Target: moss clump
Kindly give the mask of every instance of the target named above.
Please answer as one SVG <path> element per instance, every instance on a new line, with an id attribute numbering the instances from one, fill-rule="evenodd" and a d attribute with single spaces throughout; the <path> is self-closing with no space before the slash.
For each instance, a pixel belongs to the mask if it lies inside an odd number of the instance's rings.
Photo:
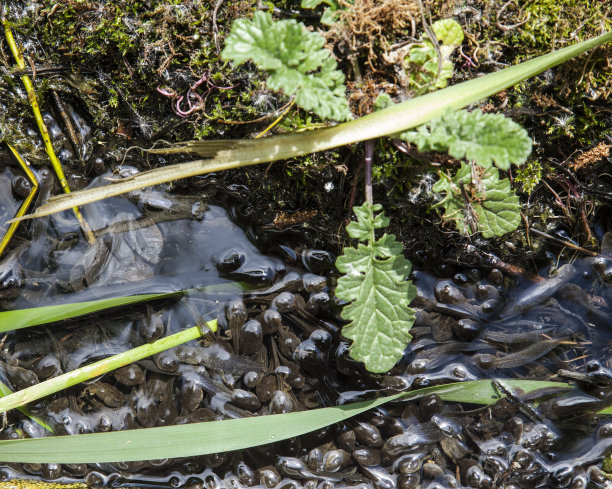
<path id="1" fill-rule="evenodd" d="M 520 185 L 523 192 L 530 195 L 542 178 L 543 169 L 540 161 L 536 159 L 532 159 L 522 166 L 517 169 L 514 181 Z"/>

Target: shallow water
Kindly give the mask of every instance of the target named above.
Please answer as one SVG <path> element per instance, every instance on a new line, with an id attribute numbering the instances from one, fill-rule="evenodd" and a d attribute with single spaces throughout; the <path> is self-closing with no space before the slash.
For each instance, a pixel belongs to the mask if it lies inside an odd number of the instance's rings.
<path id="1" fill-rule="evenodd" d="M 331 488 L 340 487 L 412 488 L 417 487 L 581 487 L 604 484 L 598 463 L 612 444 L 612 427 L 593 413 L 608 404 L 611 394 L 610 325 L 609 259 L 601 257 L 564 264 L 542 284 L 506 276 L 496 269 L 483 270 L 446 266 L 439 277 L 424 269 L 412 274 L 419 291 L 414 337 L 401 362 L 387 375 L 371 375 L 348 357 L 348 343 L 339 335 L 338 304 L 331 294 L 333 255 L 325 251 L 293 249 L 283 244 L 265 255 L 250 241 L 258 232 L 235 220 L 234 210 L 201 195 L 176 196 L 162 189 L 128 198 L 115 198 L 84 210 L 99 239 L 92 249 L 81 240 L 71 213 L 52 217 L 32 228 L 33 242 L 4 257 L 3 308 L 8 309 L 137 293 L 171 291 L 207 285 L 206 289 L 178 300 L 168 300 L 74 321 L 12 332 L 5 338 L 0 379 L 17 389 L 187 327 L 201 318 L 218 320 L 217 341 L 211 345 L 190 343 L 47 398 L 30 408 L 61 434 L 78 434 L 312 409 L 420 387 L 467 380 L 517 378 L 576 381 L 578 387 L 563 399 L 550 398 L 536 405 L 516 394 L 487 408 L 446 403 L 434 394 L 415 402 L 392 403 L 345 422 L 296 439 L 233 453 L 174 460 L 91 465 L 11 464 L 1 467 L 3 480 L 26 477 L 64 482 L 83 481 L 93 486 L 146 485 L 201 487 Z M 46 436 L 45 431 L 18 413 L 10 413 L 2 438 Z M 233 291 L 215 285 L 237 284 Z"/>

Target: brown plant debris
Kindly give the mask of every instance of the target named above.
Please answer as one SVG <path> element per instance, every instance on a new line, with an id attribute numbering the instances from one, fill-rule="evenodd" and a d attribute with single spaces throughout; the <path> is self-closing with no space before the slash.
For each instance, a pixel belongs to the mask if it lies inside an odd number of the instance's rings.
<path id="1" fill-rule="evenodd" d="M 291 213 L 285 213 L 284 211 L 280 211 L 275 217 L 271 225 L 267 226 L 276 229 L 281 230 L 291 226 L 303 224 L 311 220 L 318 215 L 318 210 L 307 210 L 305 211 L 299 211 Z"/>
<path id="2" fill-rule="evenodd" d="M 606 157 L 610 156 L 610 150 L 612 146 L 611 144 L 606 144 L 601 142 L 596 146 L 594 147 L 579 155 L 579 156 L 569 163 L 568 167 L 575 171 L 580 170 Z"/>
<path id="3" fill-rule="evenodd" d="M 420 21 L 420 14 L 418 2 L 414 0 L 355 0 L 354 6 L 344 0 L 338 0 L 342 8 L 339 16 L 339 20 L 329 32 L 331 39 L 341 39 L 347 50 L 353 53 L 367 52 L 367 62 L 373 70 L 381 53 L 376 53 L 376 47 L 381 48 L 384 54 L 389 50 L 390 46 L 398 37 L 415 36 L 417 25 Z M 425 9 L 428 2 L 423 2 Z"/>

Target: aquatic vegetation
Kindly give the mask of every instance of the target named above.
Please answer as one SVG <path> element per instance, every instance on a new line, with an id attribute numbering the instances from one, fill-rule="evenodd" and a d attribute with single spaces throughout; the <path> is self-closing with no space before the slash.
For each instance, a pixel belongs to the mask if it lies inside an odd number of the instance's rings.
<path id="1" fill-rule="evenodd" d="M 507 287 L 511 277 L 492 269 L 490 279 L 484 267 L 455 266 L 452 258 L 443 261 L 441 267 L 451 263 L 452 270 L 444 269 L 445 279 L 437 281 L 418 270 L 412 279 L 419 288 L 418 319 L 417 325 L 409 331 L 413 316 L 408 307 L 408 301 L 414 293 L 414 286 L 405 280 L 410 269 L 399 241 L 406 242 L 411 254 L 421 257 L 417 248 L 408 246 L 415 228 L 396 226 L 397 242 L 389 236 L 376 240 L 374 233 L 382 232 L 385 219 L 375 215 L 379 206 L 359 207 L 368 214 L 349 226 L 355 239 L 361 238 L 365 242 L 355 248 L 346 248 L 345 271 L 355 270 L 365 262 L 396 263 L 392 271 L 385 269 L 381 275 L 393 285 L 388 295 L 405 308 L 395 312 L 401 319 L 403 330 L 393 336 L 405 342 L 415 335 L 403 359 L 389 375 L 370 375 L 361 364 L 349 358 L 350 344 L 341 337 L 336 307 L 328 274 L 334 260 L 332 253 L 321 251 L 313 252 L 287 247 L 283 251 L 294 256 L 284 262 L 288 268 L 278 268 L 280 279 L 271 285 L 275 293 L 262 295 L 243 293 L 239 301 L 226 302 L 221 296 L 215 305 L 208 294 L 198 298 L 212 314 L 218 313 L 219 331 L 216 337 L 224 348 L 216 351 L 251 363 L 255 360 L 266 366 L 253 371 L 236 373 L 226 368 L 199 363 L 188 364 L 187 359 L 198 357 L 197 351 L 208 347 L 200 345 L 179 347 L 163 357 L 159 356 L 131 365 L 140 372 L 141 382 L 137 387 L 119 378 L 126 372 L 116 372 L 86 387 L 75 387 L 37 402 L 33 409 L 47 413 L 58 432 L 74 435 L 84 432 L 111 430 L 117 433 L 67 437 L 44 440 L 23 440 L 0 442 L 0 458 L 15 457 L 14 460 L 51 460 L 50 466 L 19 465 L 5 477 L 12 477 L 21 470 L 33 477 L 51 478 L 75 475 L 75 465 L 58 466 L 57 461 L 80 461 L 86 456 L 94 463 L 116 460 L 117 465 L 83 469 L 75 478 L 83 478 L 93 486 L 126 484 L 137 482 L 159 485 L 194 487 L 242 487 L 255 485 L 259 482 L 270 487 L 288 487 L 287 483 L 277 484 L 283 475 L 294 479 L 296 484 L 312 485 L 311 479 L 324 481 L 332 487 L 338 479 L 343 485 L 355 476 L 366 484 L 404 489 L 429 484 L 428 479 L 437 479 L 434 484 L 458 486 L 481 480 L 483 488 L 499 481 L 522 487 L 548 484 L 564 487 L 566 479 L 578 485 L 581 475 L 585 481 L 596 479 L 590 472 L 606 445 L 604 429 L 596 448 L 587 447 L 577 462 L 576 472 L 568 474 L 568 469 L 556 460 L 554 464 L 547 457 L 551 450 L 549 444 L 557 440 L 557 423 L 548 421 L 564 409 L 573 416 L 586 412 L 592 413 L 605 407 L 610 397 L 593 400 L 586 409 L 576 408 L 576 395 L 559 398 L 554 395 L 569 388 L 569 384 L 556 383 L 530 383 L 496 379 L 497 373 L 492 369 L 502 369 L 503 377 L 536 373 L 546 377 L 554 372 L 557 357 L 567 361 L 567 369 L 580 368 L 579 362 L 572 362 L 596 350 L 604 351 L 604 343 L 596 328 L 568 318 L 567 311 L 572 305 L 556 303 L 553 277 L 548 280 L 548 287 L 529 289 L 530 300 L 526 302 L 516 297 L 517 291 Z M 446 186 L 445 204 L 454 208 L 454 217 L 461 216 L 465 219 L 457 221 L 457 228 L 468 234 L 477 231 L 482 221 L 482 235 L 502 233 L 517 217 L 518 198 L 510 192 L 510 182 L 500 177 L 495 164 L 501 168 L 514 162 L 505 154 L 485 163 L 486 153 L 482 159 L 487 169 L 475 163 L 463 163 L 458 173 L 454 176 L 444 168 L 438 187 Z M 427 147 L 441 151 L 457 151 L 458 158 L 473 159 L 470 155 L 484 153 L 471 139 L 467 146 L 458 122 L 459 134 L 445 130 L 430 130 L 440 121 L 432 122 L 413 133 L 422 138 L 422 150 Z M 210 171 L 216 165 L 228 167 L 249 151 L 255 153 L 257 146 L 251 141 L 240 142 L 228 140 L 193 146 L 214 159 L 192 163 L 190 171 Z M 185 325 L 185 316 L 158 329 L 163 317 L 175 313 L 174 305 L 166 309 L 165 305 L 155 313 L 157 321 L 154 325 L 136 323 L 128 328 L 121 319 L 122 332 L 114 325 L 102 324 L 100 330 L 114 341 L 122 335 L 138 344 L 149 341 L 148 335 L 163 335 L 163 327 L 176 329 Z M 62 325 L 28 331 L 19 331 L 16 336 L 39 336 L 48 341 L 52 339 L 61 344 L 65 352 L 74 352 L 73 346 L 80 343 L 65 338 L 66 334 L 79 335 L 88 326 L 86 318 L 63 331 Z M 379 131 L 382 119 L 368 118 L 356 125 L 319 133 L 316 137 L 329 138 L 325 144 L 335 144 L 334 136 L 348 137 L 349 128 L 360 141 Z M 17 359 L 24 368 L 38 371 L 37 357 L 46 353 L 45 349 L 25 348 L 10 341 L 15 337 L 10 334 L 5 349 L 8 359 Z M 209 267 L 232 277 L 245 258 L 239 248 L 216 254 Z M 609 260 L 600 260 L 581 270 L 572 286 L 583 285 L 594 277 L 602 283 L 610 265 Z M 234 172 L 238 180 L 230 191 L 240 195 L 240 205 L 250 206 L 251 193 L 257 192 L 242 172 Z M 95 270 L 86 277 L 78 271 L 84 268 L 79 260 L 76 265 L 75 281 L 72 272 L 65 286 L 96 286 L 100 276 Z M 287 224 L 306 229 L 311 222 L 307 214 L 301 215 L 300 211 L 284 214 L 282 210 L 277 215 L 282 226 Z M 3 433 L 9 438 L 42 436 L 23 427 L 17 413 L 10 413 L 9 421 L 18 420 Z M 560 376 L 582 382 L 576 390 L 582 393 L 585 389 L 582 385 L 606 376 L 608 369 L 590 365 L 589 369 L 597 369 L 579 378 L 559 372 Z M 218 453 L 222 450 L 237 450 L 256 444 L 275 442 L 312 431 L 312 436 L 286 441 L 281 448 L 263 447 L 243 453 Z M 331 180 L 317 173 L 321 190 L 340 198 L 345 193 L 338 179 Z M 365 413 L 365 409 L 396 400 L 400 397 L 371 400 L 371 396 L 403 390 L 410 392 L 386 409 Z M 476 413 L 443 405 L 443 401 L 496 404 Z M 432 97 L 412 105 L 408 104 L 401 110 L 416 109 L 417 115 L 445 100 L 443 91 L 440 99 Z M 589 310 L 591 319 L 605 326 L 608 322 L 609 307 L 596 305 Z M 198 69 L 185 74 L 182 84 L 172 77 L 163 81 L 169 85 L 188 90 L 195 76 L 204 70 Z M 261 141 L 269 151 L 285 151 L 297 135 L 288 138 L 274 138 L 273 144 Z M 166 269 L 174 266 L 169 254 L 181 256 L 180 247 L 170 252 L 166 241 L 164 256 L 159 249 L 154 256 L 157 261 L 162 255 Z M 339 159 L 328 154 L 309 156 L 309 164 L 325 166 Z M 416 127 L 426 121 L 410 122 L 395 107 L 389 106 L 387 115 L 393 113 L 405 127 Z M 374 357 L 379 352 L 373 348 L 367 351 L 370 339 L 364 335 L 354 339 L 353 347 L 359 343 L 368 356 Z M 99 390 L 114 387 L 119 393 L 117 404 L 102 397 Z M 203 453 L 215 454 L 186 461 L 163 460 L 169 456 L 198 455 Z M 358 292 L 364 292 L 364 286 L 374 282 L 373 277 L 365 275 L 358 279 L 355 273 L 353 285 L 361 281 Z M 345 307 L 345 311 L 359 309 L 360 298 L 347 293 L 343 300 L 357 300 Z M 54 410 L 50 406 L 60 406 L 77 398 L 79 409 Z M 267 464 L 275 456 L 276 466 L 254 466 L 250 459 L 265 459 Z M 523 395 L 544 387 L 541 401 L 533 410 L 531 403 L 538 393 Z M 171 429 L 131 430 L 139 427 L 160 426 L 165 423 L 179 426 Z M 107 414 L 119 412 L 125 413 L 122 418 L 111 426 Z M 205 116 L 223 118 L 223 107 L 212 112 L 209 106 Z M 210 468 L 203 472 L 202 466 L 213 467 L 217 474 L 231 474 L 223 484 Z M 492 154 L 513 153 L 513 148 L 494 147 Z M 527 456 L 543 462 L 535 474 Z M 310 126 L 310 115 L 296 110 L 305 126 Z M 224 417 L 241 417 L 243 422 L 225 421 L 207 421 Z M 412 456 L 419 457 L 414 472 L 404 473 L 403 468 L 414 470 L 410 465 Z M 134 464 L 125 461 L 156 457 L 157 461 Z M 393 212 L 395 219 L 405 208 L 386 206 L 388 212 Z M 317 262 L 328 268 L 314 272 L 308 266 Z M 248 269 L 254 274 L 268 274 L 263 266 Z M 242 97 L 248 103 L 252 85 L 247 84 Z M 328 202 L 324 201 L 313 212 L 326 213 Z M 422 389 L 423 386 L 450 382 L 454 385 Z M 438 143 L 447 139 L 454 141 L 453 150 Z M 397 356 L 399 347 L 382 352 L 388 365 L 387 352 Z M 300 451 L 303 456 L 285 457 L 291 454 L 285 447 Z M 169 223 L 167 229 L 179 229 L 185 222 Z M 425 192 L 430 193 L 433 177 L 429 173 Z M 337 405 L 333 410 L 319 411 L 314 407 Z M 59 352 L 54 358 L 79 357 L 79 352 L 62 356 Z M 340 277 L 337 294 L 342 295 L 342 284 L 347 277 Z M 475 113 L 456 113 L 457 117 L 476 117 Z M 238 79 L 250 68 L 243 66 L 234 80 Z M 45 322 L 45 310 L 33 314 Z M 431 155 L 418 155 L 424 166 Z M 484 240 L 477 238 L 470 243 L 478 248 Z M 259 153 L 253 163 L 263 162 L 266 157 Z M 214 233 L 217 241 L 235 242 Z M 313 274 L 292 270 L 302 268 L 302 263 Z M 392 132 L 390 123 L 385 134 L 394 136 L 398 126 Z M 500 310 L 508 321 L 498 321 L 497 314 Z M 143 199 L 138 206 L 147 208 L 150 202 Z M 369 399 L 356 407 L 351 401 Z M 182 183 L 177 183 L 174 190 L 186 189 Z M 468 242 L 452 235 L 450 241 Z M 312 410 L 295 414 L 288 411 L 305 409 Z M 348 419 L 356 412 L 362 413 L 358 419 Z M 142 175 L 140 183 L 156 173 Z M 274 94 L 264 92 L 262 97 L 275 98 Z M 382 196 L 382 183 L 374 192 Z M 281 183 L 297 194 L 286 180 Z M 317 141 L 311 140 L 311 148 L 318 148 Z M 449 92 L 461 99 L 461 91 Z M 124 99 L 118 94 L 118 105 L 123 105 Z M 369 247 L 371 254 L 358 254 Z M 247 180 L 249 188 L 238 189 Z M 524 460 L 512 459 L 517 452 Z M 156 407 L 152 399 L 163 399 Z M 414 447 L 415 438 L 424 445 Z M 533 308 L 533 313 L 527 316 L 526 308 Z M 428 208 L 434 203 L 433 198 L 428 198 Z M 258 238 L 266 232 L 259 227 Z M 181 243 L 190 242 L 182 234 Z M 187 112 L 190 108 L 179 107 L 181 112 Z M 177 123 L 177 118 L 168 114 L 171 120 Z M 274 203 L 279 203 L 283 197 L 276 197 Z M 523 368 L 525 360 L 533 364 Z M 338 205 L 335 211 L 341 213 L 342 206 Z M 167 235 L 174 237 L 177 233 L 169 231 Z M 378 249 L 386 256 L 375 255 Z M 164 369 L 173 364 L 176 370 Z M 278 2 L 282 6 L 288 6 L 289 2 Z M 470 382 L 484 377 L 489 380 Z M 323 441 L 329 448 L 320 448 Z M 235 81 L 218 83 L 230 85 Z M 538 418 L 540 409 L 545 415 Z M 226 133 L 217 137 L 231 137 Z M 435 133 L 437 139 L 428 140 Z M 342 266 L 344 256 L 337 263 Z M 275 417 L 276 412 L 287 413 Z M 314 273 L 326 276 L 312 277 Z M 372 366 L 366 357 L 366 366 Z M 516 479 L 525 475 L 525 481 Z M 192 219 L 189 212 L 184 218 Z M 274 232 L 284 232 L 274 227 Z M 469 103 L 463 98 L 461 104 Z M 252 436 L 243 436 L 248 431 Z M 75 371 L 64 367 L 64 371 Z"/>
<path id="2" fill-rule="evenodd" d="M 495 403 L 502 397 L 491 380 L 479 380 L 430 387 L 371 400 L 300 412 L 217 421 L 212 421 L 173 426 L 82 435 L 12 440 L 0 440 L 0 458 L 6 462 L 92 463 L 133 461 L 154 458 L 167 458 L 169 446 L 174 458 L 232 451 L 288 439 L 337 423 L 394 400 L 411 400 L 424 398 L 434 394 L 447 401 L 474 403 L 488 405 Z M 571 385 L 558 382 L 519 380 L 503 380 L 508 389 L 517 388 L 526 393 L 548 388 L 558 395 L 570 389 Z M 96 450 L 90 449 L 95 444 Z"/>

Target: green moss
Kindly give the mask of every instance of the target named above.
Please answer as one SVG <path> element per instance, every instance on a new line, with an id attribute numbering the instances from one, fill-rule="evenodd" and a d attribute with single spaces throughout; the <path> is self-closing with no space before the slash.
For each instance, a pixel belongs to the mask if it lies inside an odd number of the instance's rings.
<path id="1" fill-rule="evenodd" d="M 572 0 L 535 0 L 524 4 L 519 14 L 529 19 L 517 29 L 513 30 L 514 34 L 510 36 L 528 53 L 539 54 L 543 48 L 547 50 L 560 47 L 570 41 L 576 42 L 595 36 L 612 27 L 612 19 L 608 17 L 606 2 L 595 0 L 578 1 Z"/>
<path id="2" fill-rule="evenodd" d="M 516 174 L 514 180 L 516 182 L 521 186 L 523 192 L 527 194 L 531 194 L 541 179 L 543 170 L 541 162 L 536 159 L 530 159 L 526 164 L 516 170 Z"/>

